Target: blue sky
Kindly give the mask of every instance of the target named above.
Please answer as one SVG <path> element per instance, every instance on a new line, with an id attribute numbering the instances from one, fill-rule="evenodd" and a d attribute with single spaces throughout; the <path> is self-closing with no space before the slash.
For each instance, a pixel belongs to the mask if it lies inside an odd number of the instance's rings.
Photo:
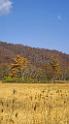
<path id="1" fill-rule="evenodd" d="M 69 0 L 0 0 L 1 1 L 0 4 L 0 40 L 5 41 L 6 41 L 14 43 L 18 43 L 30 46 L 43 48 L 54 49 L 61 51 L 62 51 L 69 54 Z"/>

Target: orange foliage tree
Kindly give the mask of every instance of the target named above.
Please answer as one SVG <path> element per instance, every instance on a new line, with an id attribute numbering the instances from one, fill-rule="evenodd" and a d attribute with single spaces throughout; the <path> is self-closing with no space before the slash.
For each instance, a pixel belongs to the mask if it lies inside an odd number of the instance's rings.
<path id="1" fill-rule="evenodd" d="M 26 67 L 27 69 L 27 67 L 29 64 L 29 60 L 26 58 L 22 56 L 18 55 L 13 59 L 13 62 L 10 67 L 11 72 L 10 76 L 11 74 L 11 77 L 17 77 L 22 78 L 23 76 L 23 72 Z"/>
<path id="2" fill-rule="evenodd" d="M 58 60 L 52 57 L 51 59 L 47 61 L 47 62 L 43 67 L 46 73 L 46 75 L 48 78 L 49 79 L 54 79 L 52 80 L 59 79 L 60 79 L 61 74 L 62 72 L 61 73 L 61 68 L 60 64 Z"/>

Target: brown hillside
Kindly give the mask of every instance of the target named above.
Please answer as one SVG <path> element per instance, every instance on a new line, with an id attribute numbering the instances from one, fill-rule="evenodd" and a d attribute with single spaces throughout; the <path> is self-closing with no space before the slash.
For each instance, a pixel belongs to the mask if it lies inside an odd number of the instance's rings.
<path id="1" fill-rule="evenodd" d="M 19 54 L 19 55 L 27 57 L 31 60 L 31 63 L 36 65 L 36 66 L 40 65 L 39 66 L 46 63 L 47 61 L 48 60 L 52 57 L 57 58 L 60 62 L 63 67 L 67 68 L 69 65 L 69 55 L 55 50 L 41 49 L 37 48 L 33 48 L 26 46 L 18 44 L 11 44 L 4 42 L 0 42 L 0 64 L 4 64 L 9 63 L 12 61 L 12 58 Z"/>

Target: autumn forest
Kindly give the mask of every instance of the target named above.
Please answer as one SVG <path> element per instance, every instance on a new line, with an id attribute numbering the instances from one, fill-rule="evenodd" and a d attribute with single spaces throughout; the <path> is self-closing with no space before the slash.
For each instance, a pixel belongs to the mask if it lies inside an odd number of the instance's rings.
<path id="1" fill-rule="evenodd" d="M 55 50 L 42 49 L 38 48 L 34 48 L 26 46 L 19 44 L 11 44 L 4 42 L 0 42 L 0 80 L 3 80 L 5 82 L 22 82 L 26 83 L 28 82 L 37 83 L 37 82 L 41 83 L 45 83 L 49 81 L 57 81 L 58 79 L 58 82 L 65 80 L 69 80 L 69 55 L 66 54 Z"/>

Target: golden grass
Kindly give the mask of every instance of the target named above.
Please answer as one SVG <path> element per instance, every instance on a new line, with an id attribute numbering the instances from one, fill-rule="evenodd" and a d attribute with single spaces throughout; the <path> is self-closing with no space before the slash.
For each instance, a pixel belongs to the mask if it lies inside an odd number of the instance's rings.
<path id="1" fill-rule="evenodd" d="M 69 84 L 4 84 L 0 83 L 0 124 L 69 124 Z"/>

